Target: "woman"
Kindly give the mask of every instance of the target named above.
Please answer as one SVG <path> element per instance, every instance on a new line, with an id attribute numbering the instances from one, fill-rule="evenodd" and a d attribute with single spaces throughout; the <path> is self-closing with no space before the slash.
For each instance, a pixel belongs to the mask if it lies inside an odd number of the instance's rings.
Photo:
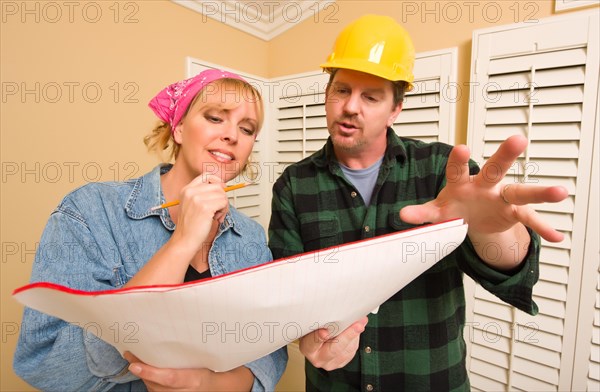
<path id="1" fill-rule="evenodd" d="M 174 163 L 161 165 L 140 178 L 124 182 L 90 183 L 67 195 L 52 214 L 42 236 L 39 249 L 43 250 L 52 245 L 64 247 L 70 251 L 61 258 L 41 250 L 36 255 L 31 281 L 48 281 L 81 290 L 94 291 L 145 285 L 174 284 L 222 274 L 272 260 L 262 227 L 230 206 L 223 185 L 241 173 L 247 163 L 263 119 L 262 101 L 259 93 L 238 75 L 218 70 L 207 70 L 192 78 L 168 86 L 150 102 L 150 106 L 163 122 L 144 140 L 150 151 L 170 150 Z M 24 314 L 21 332 L 14 360 L 15 372 L 32 385 L 43 390 L 142 390 L 146 389 L 241 390 L 273 390 L 285 368 L 287 355 L 284 348 L 251 363 L 227 372 L 216 373 L 206 369 L 158 369 L 142 363 L 129 352 L 124 359 L 114 347 L 86 332 L 86 326 L 76 327 L 61 320 L 27 308 Z M 250 244 L 262 250 L 255 260 L 233 255 L 230 249 L 242 249 Z M 151 210 L 155 206 L 178 198 L 181 204 L 167 209 Z M 112 331 L 99 331 L 109 336 Z"/>

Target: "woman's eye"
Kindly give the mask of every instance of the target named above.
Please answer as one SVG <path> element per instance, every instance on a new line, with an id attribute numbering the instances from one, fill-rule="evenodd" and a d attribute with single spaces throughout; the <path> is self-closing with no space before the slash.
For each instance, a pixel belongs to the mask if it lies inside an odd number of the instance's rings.
<path id="1" fill-rule="evenodd" d="M 207 114 L 206 119 L 209 121 L 215 123 L 219 123 L 223 121 L 220 117 L 208 115 Z"/>
<path id="2" fill-rule="evenodd" d="M 252 136 L 255 132 L 254 129 L 245 127 L 241 127 L 241 129 L 244 134 Z"/>

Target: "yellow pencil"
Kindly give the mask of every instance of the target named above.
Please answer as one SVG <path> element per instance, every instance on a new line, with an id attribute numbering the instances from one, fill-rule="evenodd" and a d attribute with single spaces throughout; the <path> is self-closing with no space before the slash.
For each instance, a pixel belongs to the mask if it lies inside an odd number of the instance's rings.
<path id="1" fill-rule="evenodd" d="M 149 211 L 154 211 L 165 208 L 168 208 L 179 204 L 180 202 L 179 200 L 175 200 L 173 201 L 164 203 L 160 205 L 152 207 Z M 249 185 L 252 185 L 254 183 L 241 183 L 239 184 L 232 185 L 224 188 L 224 191 L 227 192 L 245 187 Z"/>

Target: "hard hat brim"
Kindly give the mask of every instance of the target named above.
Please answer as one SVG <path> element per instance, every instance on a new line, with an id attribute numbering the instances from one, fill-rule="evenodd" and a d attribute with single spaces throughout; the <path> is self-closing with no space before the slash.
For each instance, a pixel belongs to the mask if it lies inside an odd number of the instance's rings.
<path id="1" fill-rule="evenodd" d="M 411 72 L 407 72 L 406 70 L 400 70 L 400 72 L 390 72 L 389 68 L 379 64 L 360 59 L 337 59 L 339 60 L 327 61 L 319 66 L 325 70 L 332 69 L 347 69 L 362 72 L 383 78 L 384 79 L 392 81 L 404 81 L 408 83 L 407 90 L 408 91 L 412 90 L 413 86 L 414 77 Z"/>

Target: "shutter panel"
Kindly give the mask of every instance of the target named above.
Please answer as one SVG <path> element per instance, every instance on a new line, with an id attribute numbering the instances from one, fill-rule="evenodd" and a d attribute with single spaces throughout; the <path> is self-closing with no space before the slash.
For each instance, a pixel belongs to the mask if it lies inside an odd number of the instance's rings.
<path id="1" fill-rule="evenodd" d="M 278 163 L 277 176 L 288 165 L 309 156 L 321 148 L 328 138 L 328 134 L 325 115 L 324 94 L 329 75 L 322 72 L 317 72 L 276 79 L 275 94 L 275 121 L 273 127 L 276 131 L 276 154 L 275 159 Z M 415 64 L 415 85 L 413 91 L 406 94 L 403 110 L 393 127 L 399 135 L 427 141 L 441 141 L 453 145 L 455 138 L 455 102 L 452 98 L 452 89 L 456 84 L 456 48 L 451 49 L 417 54 Z"/>
<path id="2" fill-rule="evenodd" d="M 468 342 L 470 355 L 468 363 L 472 386 L 476 390 L 571 390 L 574 365 L 581 280 L 592 276 L 582 276 L 583 265 L 591 259 L 583 257 L 593 153 L 592 148 L 598 129 L 594 122 L 597 110 L 598 78 L 598 12 L 548 18 L 535 25 L 521 24 L 476 31 L 473 38 L 472 82 L 474 86 L 469 113 L 468 139 L 475 160 L 483 164 L 506 137 L 515 134 L 525 135 L 530 142 L 528 149 L 509 172 L 504 182 L 519 182 L 538 185 L 564 185 L 569 191 L 569 198 L 561 203 L 534 205 L 542 218 L 565 234 L 565 240 L 556 244 L 543 241 L 540 259 L 540 279 L 534 288 L 534 299 L 539 305 L 540 315 L 532 317 L 501 302 L 466 278 L 466 292 L 472 294 L 468 301 L 467 313 L 472 330 Z"/>
<path id="3" fill-rule="evenodd" d="M 596 391 L 600 390 L 600 279 L 597 284 L 595 307 L 594 314 L 591 352 L 589 365 L 587 389 L 589 391 Z"/>
<path id="4" fill-rule="evenodd" d="M 456 75 L 456 64 L 457 48 L 419 54 L 415 62 L 415 81 L 413 90 L 407 93 L 403 105 L 403 110 L 394 124 L 394 129 L 399 135 L 429 142 L 439 141 L 450 144 L 455 144 L 455 119 L 457 82 Z"/>
<path id="5" fill-rule="evenodd" d="M 594 152 L 592 166 L 592 179 L 588 209 L 588 223 L 584 255 L 586 261 L 584 265 L 583 276 L 589 276 L 589 279 L 581 279 L 580 311 L 578 318 L 578 329 L 573 381 L 571 390 L 600 391 L 600 256 L 600 241 L 600 206 L 598 202 L 600 198 L 600 158 L 598 153 L 600 144 L 598 133 L 598 125 L 600 114 L 597 113 L 596 122 L 596 132 L 594 142 Z"/>
<path id="6" fill-rule="evenodd" d="M 275 160 L 278 164 L 276 171 L 276 178 L 282 173 L 285 167 L 299 161 L 320 149 L 327 139 L 328 134 L 325 116 L 324 93 L 328 78 L 328 74 L 319 72 L 299 75 L 290 78 L 278 79 L 275 88 L 275 116 L 276 122 L 273 127 L 276 131 L 276 137 Z"/>

